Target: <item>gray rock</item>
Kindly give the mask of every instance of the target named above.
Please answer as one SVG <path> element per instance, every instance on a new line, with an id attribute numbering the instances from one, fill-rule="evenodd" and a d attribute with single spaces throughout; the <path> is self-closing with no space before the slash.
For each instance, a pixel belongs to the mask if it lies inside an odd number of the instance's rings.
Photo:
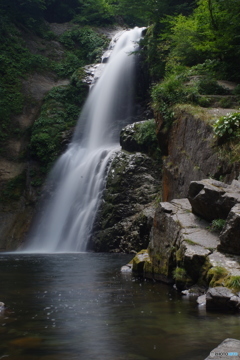
<path id="1" fill-rule="evenodd" d="M 116 155 L 109 170 L 107 183 L 103 198 L 95 223 L 92 237 L 91 239 L 92 245 L 95 251 L 123 252 L 139 251 L 148 246 L 149 240 L 149 236 L 151 229 L 156 205 L 155 204 L 160 185 L 160 169 L 154 160 L 142 153 L 130 154 L 120 151 Z"/>
<path id="2" fill-rule="evenodd" d="M 224 340 L 221 344 L 210 352 L 210 355 L 204 360 L 217 360 L 221 359 L 225 360 L 229 359 L 234 360 L 239 360 L 240 350 L 240 341 L 236 339 L 233 339 L 229 338 Z"/>
<path id="3" fill-rule="evenodd" d="M 205 306 L 206 304 L 206 294 L 202 295 L 197 298 L 197 302 L 199 306 Z"/>
<path id="4" fill-rule="evenodd" d="M 128 264 L 121 267 L 121 272 L 124 273 L 132 273 L 133 264 L 132 266 L 132 264 Z"/>
<path id="5" fill-rule="evenodd" d="M 220 267 L 225 268 L 230 276 L 240 276 L 240 256 L 220 253 L 219 251 L 215 251 L 210 255 L 208 256 L 208 260 L 211 267 Z"/>
<path id="6" fill-rule="evenodd" d="M 131 152 L 137 152 L 141 151 L 142 152 L 146 152 L 146 150 L 143 145 L 138 142 L 136 134 L 137 134 L 137 129 L 138 125 L 146 122 L 147 121 L 143 121 L 139 122 L 136 122 L 132 124 L 128 125 L 124 128 L 122 130 L 120 134 L 120 144 L 122 147 L 122 149 Z"/>
<path id="7" fill-rule="evenodd" d="M 220 235 L 220 245 L 218 246 L 218 250 L 221 251 L 226 252 L 231 254 L 240 255 L 240 204 L 236 204 L 231 210 L 227 218 L 227 220 L 225 226 Z"/>
<path id="8" fill-rule="evenodd" d="M 240 299 L 239 297 L 239 301 L 236 300 L 237 296 L 235 296 L 231 290 L 225 287 L 219 286 L 220 287 L 209 288 L 206 294 L 206 306 L 207 310 L 214 310 L 219 311 L 217 310 L 225 311 L 234 310 L 238 310 L 238 306 Z"/>
<path id="9" fill-rule="evenodd" d="M 172 273 L 175 267 L 183 267 L 186 271 L 188 286 L 190 285 L 189 281 L 195 282 L 198 280 L 202 267 L 206 261 L 206 257 L 211 253 L 208 248 L 216 249 L 219 242 L 218 236 L 212 233 L 207 230 L 209 223 L 205 221 L 201 221 L 198 217 L 191 213 L 191 207 L 188 199 L 176 199 L 169 202 L 161 202 L 155 213 L 149 246 L 149 252 L 152 263 L 152 277 L 156 279 L 160 275 L 168 281 L 172 277 Z"/>
<path id="10" fill-rule="evenodd" d="M 240 202 L 240 189 L 236 185 L 236 180 L 232 186 L 212 179 L 205 179 L 201 181 L 192 181 L 189 187 L 188 198 L 191 204 L 193 213 L 209 221 L 216 219 L 226 219 L 230 211 L 234 205 Z"/>

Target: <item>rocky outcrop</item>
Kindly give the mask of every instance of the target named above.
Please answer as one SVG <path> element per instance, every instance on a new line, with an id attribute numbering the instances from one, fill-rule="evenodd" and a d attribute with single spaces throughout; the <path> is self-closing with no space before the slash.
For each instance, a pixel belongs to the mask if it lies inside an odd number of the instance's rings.
<path id="1" fill-rule="evenodd" d="M 98 213 L 95 223 L 94 230 L 90 243 L 95 251 L 125 252 L 138 251 L 148 246 L 150 229 L 151 230 L 155 207 L 156 200 L 160 185 L 160 170 L 153 159 L 144 154 L 140 153 L 131 154 L 123 151 L 119 151 L 112 162 L 108 175 L 106 187 L 103 196 L 103 200 Z"/>
<path id="2" fill-rule="evenodd" d="M 238 217 L 239 207 L 238 203 L 232 209 L 228 209 L 229 213 L 226 224 L 221 233 L 212 230 L 211 222 L 199 217 L 199 213 L 208 214 L 205 218 L 210 220 L 222 213 L 229 203 L 234 204 L 238 200 L 239 182 L 235 181 L 230 186 L 213 180 L 203 180 L 190 186 L 191 200 L 197 200 L 191 204 L 188 199 L 176 199 L 169 202 L 161 202 L 156 211 L 153 222 L 147 254 L 133 261 L 136 271 L 140 268 L 140 274 L 146 278 L 150 278 L 168 283 L 174 282 L 179 290 L 188 289 L 195 285 L 209 287 L 206 296 L 206 304 L 207 310 L 223 310 L 240 311 L 240 256 L 236 255 L 239 247 L 239 221 Z M 199 299 L 202 307 L 205 300 Z M 220 252 L 225 243 L 224 253 Z M 194 196 L 194 188 L 199 190 Z"/>
<path id="3" fill-rule="evenodd" d="M 231 185 L 230 185 L 211 179 L 206 179 L 201 181 L 193 181 L 190 185 L 188 195 L 189 200 L 191 204 L 193 213 L 209 221 L 216 219 L 222 219 L 226 220 L 225 226 L 220 234 L 220 243 L 217 250 L 231 254 L 240 255 L 240 243 L 239 239 L 240 227 L 240 182 L 234 179 Z"/>
<path id="4" fill-rule="evenodd" d="M 222 182 L 211 179 L 206 179 L 201 181 L 192 181 L 190 184 L 188 194 L 188 198 L 191 204 L 193 213 L 209 221 L 216 219 L 226 219 L 230 211 L 234 205 L 240 202 L 240 182 L 233 180 L 232 184 L 228 185 Z"/>
<path id="5" fill-rule="evenodd" d="M 179 106 L 174 109 L 174 121 L 169 130 L 166 130 L 166 126 L 161 115 L 156 114 L 158 140 L 161 151 L 164 156 L 163 169 L 163 201 L 169 201 L 175 198 L 186 198 L 190 182 L 210 177 L 218 179 L 222 177 L 226 183 L 230 182 L 239 175 L 240 168 L 239 164 L 231 164 L 217 153 L 218 148 L 214 146 L 214 137 L 212 125 L 210 125 L 211 119 L 215 119 L 222 114 L 216 109 L 206 109 L 187 106 Z"/>
<path id="6" fill-rule="evenodd" d="M 183 288 L 183 283 L 188 286 L 197 282 L 201 275 L 202 269 L 206 261 L 207 256 L 211 254 L 212 249 L 216 249 L 219 242 L 218 236 L 208 231 L 209 223 L 200 219 L 191 212 L 191 207 L 187 199 L 174 200 L 169 203 L 161 203 L 157 209 L 154 218 L 148 250 L 151 262 L 146 264 L 145 269 L 145 276 L 166 282 L 170 282 L 176 280 Z"/>
<path id="7" fill-rule="evenodd" d="M 225 359 L 232 358 L 230 359 L 235 360 L 239 359 L 240 351 L 240 340 L 228 338 L 229 339 L 226 339 L 218 346 L 210 352 L 210 355 L 204 360 L 212 360 Z"/>

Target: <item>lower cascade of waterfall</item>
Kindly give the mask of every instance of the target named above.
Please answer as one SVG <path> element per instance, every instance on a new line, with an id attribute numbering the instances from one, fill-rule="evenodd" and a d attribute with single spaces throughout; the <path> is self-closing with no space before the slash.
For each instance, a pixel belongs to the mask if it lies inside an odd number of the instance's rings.
<path id="1" fill-rule="evenodd" d="M 52 252 L 83 252 L 87 250 L 88 241 L 105 185 L 108 167 L 116 151 L 119 147 L 119 134 L 121 129 L 131 121 L 133 87 L 134 89 L 134 71 L 135 57 L 133 53 L 137 48 L 143 29 L 135 27 L 135 29 L 123 32 L 113 49 L 107 64 L 101 76 L 91 90 L 80 116 L 72 141 L 67 150 L 58 160 L 50 173 L 46 188 L 52 189 L 51 194 L 39 212 L 32 230 L 26 243 L 21 250 L 25 252 L 47 253 Z"/>

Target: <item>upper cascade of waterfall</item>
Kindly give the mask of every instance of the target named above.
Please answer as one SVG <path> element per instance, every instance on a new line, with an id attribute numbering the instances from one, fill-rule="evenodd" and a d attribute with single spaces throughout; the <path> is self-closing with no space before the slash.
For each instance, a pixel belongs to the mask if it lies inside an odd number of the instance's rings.
<path id="1" fill-rule="evenodd" d="M 120 38 L 117 34 L 112 41 L 109 48 L 112 52 L 101 76 L 91 90 L 81 113 L 72 141 L 67 150 L 58 160 L 50 174 L 46 187 L 54 190 L 52 195 L 41 208 L 28 240 L 23 248 L 24 252 L 67 252 L 86 251 L 89 237 L 101 199 L 102 192 L 106 183 L 107 170 L 114 153 L 119 146 L 119 134 L 121 129 L 130 122 L 133 108 L 134 78 L 134 70 L 135 58 L 134 53 L 137 49 L 143 28 L 135 28 L 135 29 L 122 32 Z"/>

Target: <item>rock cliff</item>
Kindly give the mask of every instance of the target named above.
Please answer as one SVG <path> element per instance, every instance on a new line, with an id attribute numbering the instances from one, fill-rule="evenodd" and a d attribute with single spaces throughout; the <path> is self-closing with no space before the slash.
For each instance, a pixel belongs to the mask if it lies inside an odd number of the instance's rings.
<path id="1" fill-rule="evenodd" d="M 176 106 L 174 110 L 174 121 L 170 129 L 167 133 L 164 129 L 164 123 L 161 115 L 156 113 L 157 131 L 157 135 L 161 151 L 164 156 L 163 167 L 163 201 L 168 201 L 174 198 L 179 198 L 186 197 L 188 192 L 188 188 L 191 181 L 204 179 L 210 177 L 217 179 L 221 179 L 228 183 L 238 177 L 240 168 L 239 164 L 230 164 L 228 160 L 219 154 L 219 150 L 214 139 L 213 129 L 211 123 L 217 118 L 228 112 L 235 111 L 230 109 L 204 109 L 187 105 L 185 106 Z"/>

